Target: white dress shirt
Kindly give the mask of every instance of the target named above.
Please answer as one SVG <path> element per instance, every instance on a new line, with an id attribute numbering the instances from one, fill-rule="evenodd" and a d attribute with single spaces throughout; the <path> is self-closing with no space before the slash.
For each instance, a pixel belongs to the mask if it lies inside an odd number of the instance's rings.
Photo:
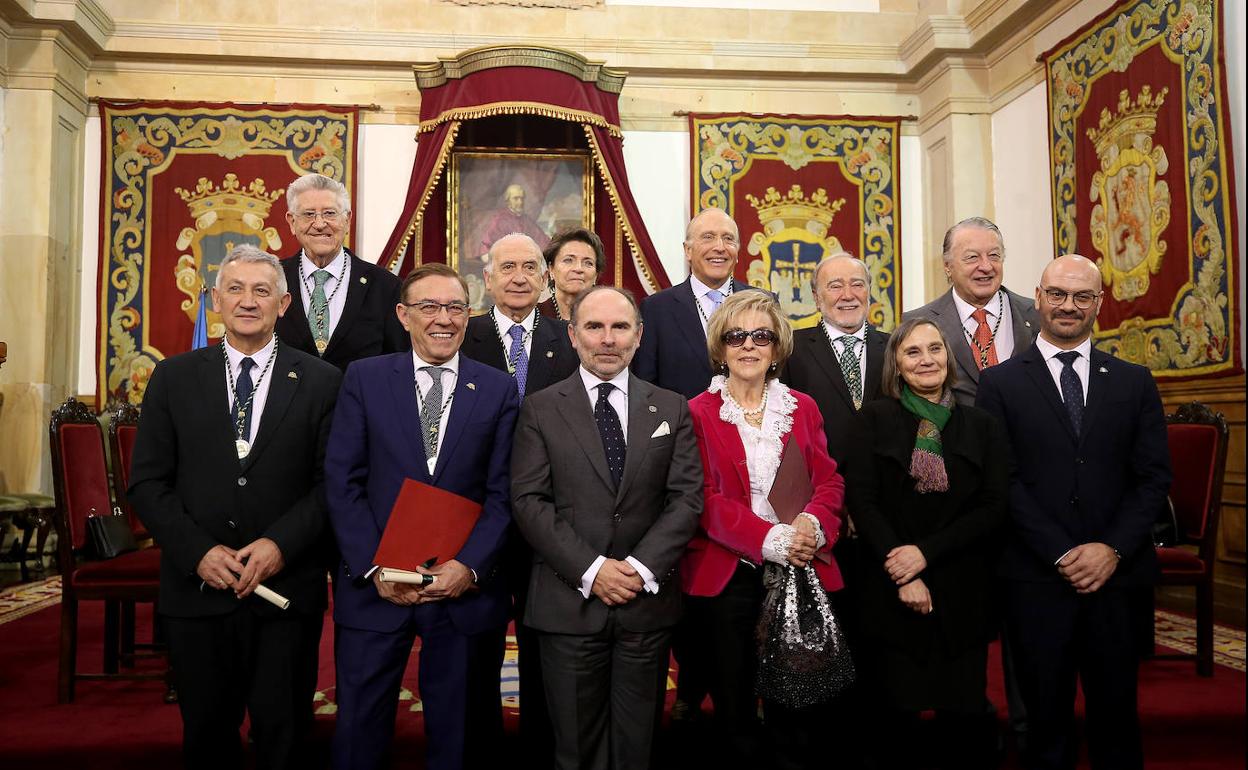
<path id="1" fill-rule="evenodd" d="M 716 308 L 714 302 L 706 296 L 708 292 L 717 289 L 726 298 L 732 294 L 732 277 L 730 276 L 718 287 L 710 287 L 699 280 L 692 272 L 690 278 L 691 287 L 696 301 L 703 310 L 699 315 L 699 319 L 705 333 L 707 322 Z"/>
<path id="2" fill-rule="evenodd" d="M 1064 364 L 1055 356 L 1066 351 L 1054 345 L 1038 335 L 1036 344 L 1039 351 L 1044 358 L 1060 397 L 1062 391 L 1060 379 Z M 1081 355 L 1072 363 L 1072 367 L 1080 379 L 1083 393 L 1084 402 L 1086 406 L 1090 380 L 1090 365 L 1091 341 L 1089 337 L 1072 350 L 1077 352 Z"/>
<path id="3" fill-rule="evenodd" d="M 994 328 L 998 311 L 1002 315 L 994 341 L 998 362 L 1003 362 L 1012 356 L 1014 348 L 1011 305 L 1004 290 L 1000 288 L 994 298 L 990 299 L 985 307 L 987 324 L 990 331 Z M 963 342 L 971 348 L 973 357 L 978 357 L 978 352 L 971 342 L 978 327 L 978 321 L 971 317 L 977 308 L 963 300 L 955 290 L 952 294 L 959 318 L 966 333 Z"/>
<path id="4" fill-rule="evenodd" d="M 323 268 L 332 275 L 326 282 L 323 289 L 328 302 L 328 317 L 327 334 L 331 338 L 345 307 L 347 286 L 350 282 L 350 259 L 345 250 L 341 249 L 339 253 Z M 306 316 L 311 320 L 311 296 L 315 286 L 314 272 L 319 269 L 302 251 L 300 256 L 303 280 L 300 285 L 300 292 Z M 340 272 L 343 285 L 341 289 L 337 289 Z"/>
<path id="5" fill-rule="evenodd" d="M 511 354 L 512 340 L 510 330 L 513 326 L 520 326 L 524 331 L 522 342 L 527 357 L 531 357 L 532 332 L 534 328 L 536 316 L 536 307 L 519 323 L 514 322 L 495 305 L 491 310 L 503 350 L 504 360 L 510 363 L 512 361 Z"/>
<path id="6" fill-rule="evenodd" d="M 226 375 L 227 397 L 227 411 L 232 414 L 233 408 L 234 392 L 231 388 L 231 375 L 235 386 L 241 373 L 243 358 L 251 358 L 254 364 L 250 372 L 254 395 L 250 409 L 251 414 L 249 434 L 245 438 L 251 445 L 257 435 L 272 377 L 272 367 L 268 366 L 269 372 L 262 377 L 271 356 L 276 352 L 276 335 L 261 349 L 252 355 L 244 354 L 236 349 L 225 339 L 225 348 L 229 371 Z M 233 426 L 237 437 L 237 426 Z"/>
<path id="7" fill-rule="evenodd" d="M 841 342 L 842 337 L 853 337 L 859 341 L 854 348 L 858 359 L 860 376 L 865 390 L 866 356 L 866 324 L 862 324 L 856 332 L 846 333 L 824 320 L 822 323 L 827 334 L 832 343 L 833 353 L 839 364 L 845 342 Z"/>
<path id="8" fill-rule="evenodd" d="M 628 394 L 629 372 L 626 368 L 609 381 L 614 387 L 608 397 L 608 404 L 616 411 L 627 446 L 628 426 Z M 592 587 L 597 574 L 607 557 L 600 554 L 582 575 L 580 593 L 588 600 L 592 594 Z M 581 366 L 578 370 L 586 390 L 592 411 L 598 399 L 598 388 L 604 381 Z M 658 594 L 659 586 L 652 572 L 641 562 L 630 555 L 624 560 L 636 569 L 643 580 L 645 590 L 652 594 Z"/>
<path id="9" fill-rule="evenodd" d="M 451 403 L 457 381 L 459 358 L 458 352 L 446 362 L 441 364 L 433 364 L 426 362 L 414 352 L 412 353 L 415 369 L 415 382 L 418 410 L 423 406 L 424 396 L 434 384 L 430 373 L 421 369 L 427 366 L 441 366 L 445 369 L 442 373 L 443 398 L 436 450 L 433 456 L 427 458 L 428 471 L 432 475 L 436 466 L 438 454 L 446 436 L 446 427 L 449 420 Z"/>

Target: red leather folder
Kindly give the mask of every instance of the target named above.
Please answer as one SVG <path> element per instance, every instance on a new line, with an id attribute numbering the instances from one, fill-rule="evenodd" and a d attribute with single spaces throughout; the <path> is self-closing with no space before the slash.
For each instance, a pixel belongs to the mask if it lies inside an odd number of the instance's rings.
<path id="1" fill-rule="evenodd" d="M 482 509 L 480 504 L 445 490 L 410 479 L 405 480 L 393 507 L 373 561 L 374 565 L 414 571 L 416 566 L 443 562 L 454 558 L 463 546 L 476 523 Z"/>
<path id="2" fill-rule="evenodd" d="M 782 524 L 792 524 L 812 498 L 814 493 L 810 478 L 810 473 L 802 452 L 790 435 L 783 452 L 781 462 L 768 495 L 768 499 Z M 831 558 L 826 550 L 817 552 L 815 557 L 825 563 L 830 563 Z"/>

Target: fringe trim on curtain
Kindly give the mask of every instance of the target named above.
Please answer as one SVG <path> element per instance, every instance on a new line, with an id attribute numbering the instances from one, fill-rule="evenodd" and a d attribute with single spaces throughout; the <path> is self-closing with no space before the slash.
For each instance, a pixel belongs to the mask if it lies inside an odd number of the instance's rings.
<path id="1" fill-rule="evenodd" d="M 554 108 L 547 104 L 530 102 L 498 102 L 474 107 L 455 108 L 445 111 L 429 121 L 425 121 L 420 124 L 420 133 L 431 131 L 443 122 L 469 120 L 498 115 L 528 114 L 593 125 L 606 130 L 613 136 L 622 139 L 622 132 L 619 126 L 609 123 L 598 114 L 584 111 Z"/>
<path id="2" fill-rule="evenodd" d="M 432 193 L 445 171 L 447 161 L 461 125 L 460 121 L 455 121 L 449 126 L 447 134 L 442 146 L 439 150 L 438 159 L 434 169 L 430 176 L 416 208 L 410 220 L 404 236 L 395 252 L 391 256 L 388 267 L 392 272 L 402 260 L 402 256 L 416 231 L 418 223 L 422 220 L 423 214 Z M 422 264 L 422 255 L 417 255 L 415 265 Z"/>
<path id="3" fill-rule="evenodd" d="M 599 174 L 608 193 L 616 216 L 617 227 L 622 226 L 629 243 L 629 250 L 635 267 L 640 278 L 647 284 L 648 291 L 651 295 L 659 290 L 658 284 L 648 265 L 643 261 L 639 259 L 639 251 L 631 227 L 619 201 L 619 196 L 613 180 L 607 172 L 604 156 L 589 125 L 582 125 L 583 129 L 594 154 Z M 621 263 L 617 259 L 617 266 Z"/>

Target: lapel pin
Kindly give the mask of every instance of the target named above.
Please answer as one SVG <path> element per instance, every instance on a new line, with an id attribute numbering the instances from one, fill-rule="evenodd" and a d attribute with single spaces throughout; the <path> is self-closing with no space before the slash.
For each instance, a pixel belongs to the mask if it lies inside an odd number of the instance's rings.
<path id="1" fill-rule="evenodd" d="M 1100 373 L 1108 373 L 1108 371 L 1106 367 L 1102 366 L 1098 369 Z"/>
<path id="2" fill-rule="evenodd" d="M 657 408 L 655 406 L 651 405 L 649 407 L 648 405 L 648 409 L 651 413 L 655 413 L 657 412 Z"/>
<path id="3" fill-rule="evenodd" d="M 360 284 L 367 284 L 368 280 L 366 276 L 361 276 L 359 280 Z"/>
<path id="4" fill-rule="evenodd" d="M 470 390 L 474 390 L 475 392 L 475 383 L 471 382 L 466 382 L 466 387 Z"/>
<path id="5" fill-rule="evenodd" d="M 1025 321 L 1025 325 L 1027 328 L 1031 328 L 1031 324 L 1029 321 Z"/>
<path id="6" fill-rule="evenodd" d="M 549 358 L 553 358 L 553 351 L 547 351 L 546 353 L 546 357 Z"/>
<path id="7" fill-rule="evenodd" d="M 291 379 L 296 380 L 298 379 L 298 375 L 293 371 L 289 371 L 287 376 Z"/>

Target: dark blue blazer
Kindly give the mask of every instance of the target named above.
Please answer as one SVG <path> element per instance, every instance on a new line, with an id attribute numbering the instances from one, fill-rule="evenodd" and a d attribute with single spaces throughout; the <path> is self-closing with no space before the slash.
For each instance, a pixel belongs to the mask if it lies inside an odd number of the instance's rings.
<path id="1" fill-rule="evenodd" d="M 1062 581 L 1054 563 L 1069 549 L 1088 542 L 1102 542 L 1118 550 L 1123 558 L 1107 586 L 1143 585 L 1155 579 L 1156 563 L 1150 528 L 1165 502 L 1171 479 L 1164 412 L 1155 382 L 1149 370 L 1092 349 L 1090 364 L 1090 384 L 1080 432 L 1076 433 L 1043 356 L 1034 344 L 1020 354 L 981 372 L 976 405 L 997 417 L 1006 428 L 1013 459 L 1010 499 L 1012 530 L 998 572 L 1007 579 L 1038 582 Z"/>
<path id="2" fill-rule="evenodd" d="M 347 369 L 335 414 L 326 457 L 325 486 L 331 521 L 341 555 L 335 582 L 334 621 L 353 628 L 382 632 L 395 631 L 412 612 L 444 605 L 457 631 L 468 635 L 506 624 L 508 609 L 507 587 L 494 577 L 494 567 L 510 526 L 510 459 L 512 438 L 519 405 L 515 384 L 509 375 L 460 355 L 458 377 L 441 450 L 432 476 L 428 473 L 421 432 L 412 353 L 397 353 L 354 361 Z M 353 579 L 368 572 L 395 499 L 405 478 L 411 478 L 480 502 L 484 509 L 467 542 L 455 558 L 476 572 L 480 590 L 449 600 L 414 608 L 400 607 L 380 598 L 372 582 Z"/>
<path id="3" fill-rule="evenodd" d="M 690 280 L 683 282 L 645 298 L 641 305 L 643 337 L 631 365 L 632 372 L 638 377 L 662 388 L 680 393 L 689 400 L 707 389 L 712 377 L 706 339 Z M 751 289 L 750 285 L 733 279 L 733 292 Z"/>

